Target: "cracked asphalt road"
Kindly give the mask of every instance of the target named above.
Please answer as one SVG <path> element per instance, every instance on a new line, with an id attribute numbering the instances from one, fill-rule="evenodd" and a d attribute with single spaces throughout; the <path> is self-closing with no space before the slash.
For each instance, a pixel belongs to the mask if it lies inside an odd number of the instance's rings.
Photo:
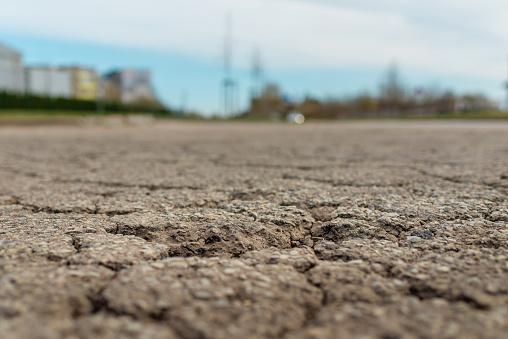
<path id="1" fill-rule="evenodd" d="M 143 127 L 0 127 L 0 337 L 5 338 L 477 338 L 508 338 L 508 122 L 442 122 L 338 123 L 302 125 L 168 122 Z"/>

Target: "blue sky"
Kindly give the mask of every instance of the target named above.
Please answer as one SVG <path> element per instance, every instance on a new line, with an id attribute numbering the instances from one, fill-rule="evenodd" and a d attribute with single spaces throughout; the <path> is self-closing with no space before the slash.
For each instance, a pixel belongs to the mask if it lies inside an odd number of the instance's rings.
<path id="1" fill-rule="evenodd" d="M 504 15 L 508 10 L 508 2 L 500 0 L 428 0 L 424 2 L 413 0 L 346 1 L 342 0 L 178 0 L 110 1 L 94 0 L 19 0 L 3 4 L 0 13 L 0 41 L 22 52 L 25 64 L 79 65 L 94 67 L 101 72 L 116 68 L 151 69 L 154 88 L 161 99 L 173 108 L 180 108 L 185 102 L 185 108 L 211 114 L 219 110 L 219 85 L 223 75 L 221 61 L 226 12 L 231 14 L 233 30 L 233 74 L 239 85 L 241 106 L 246 107 L 251 87 L 250 74 L 251 55 L 256 47 L 261 51 L 265 82 L 276 82 L 291 98 L 300 99 L 307 95 L 321 98 L 338 97 L 364 91 L 375 94 L 380 80 L 390 63 L 396 62 L 406 85 L 436 87 L 463 92 L 483 92 L 502 104 L 506 95 L 501 85 L 507 78 L 508 30 Z"/>

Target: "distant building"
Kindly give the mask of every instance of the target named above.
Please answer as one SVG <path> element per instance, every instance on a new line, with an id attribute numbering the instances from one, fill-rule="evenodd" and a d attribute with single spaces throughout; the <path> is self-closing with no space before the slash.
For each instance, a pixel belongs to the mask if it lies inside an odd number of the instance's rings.
<path id="1" fill-rule="evenodd" d="M 70 98 L 74 97 L 73 84 L 73 77 L 72 72 L 68 69 L 64 69 L 46 66 L 42 66 L 38 67 L 29 67 L 25 68 L 25 89 L 27 93 L 37 95 L 53 97 L 57 97 Z"/>
<path id="2" fill-rule="evenodd" d="M 106 101 L 115 101 L 129 104 L 133 104 L 151 102 L 158 102 L 152 88 L 151 81 L 151 75 L 149 71 L 131 70 L 117 70 L 104 75 L 104 79 L 105 97 Z"/>
<path id="3" fill-rule="evenodd" d="M 23 82 L 23 68 L 21 60 L 21 54 L 15 50 L 11 49 L 4 45 L 0 44 L 0 91 L 17 92 L 22 92 L 24 89 Z"/>
<path id="4" fill-rule="evenodd" d="M 62 70 L 68 71 L 71 73 L 72 83 L 72 96 L 77 99 L 86 100 L 96 100 L 100 84 L 99 76 L 95 70 L 90 68 L 84 68 L 75 66 L 73 67 L 63 67 L 59 69 Z"/>

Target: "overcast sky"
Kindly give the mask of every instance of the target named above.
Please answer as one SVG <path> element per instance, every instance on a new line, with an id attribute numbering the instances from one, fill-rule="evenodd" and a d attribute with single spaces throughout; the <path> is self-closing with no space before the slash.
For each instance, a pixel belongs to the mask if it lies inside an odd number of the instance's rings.
<path id="1" fill-rule="evenodd" d="M 244 104 L 248 97 L 250 56 L 256 46 L 260 49 L 267 79 L 278 83 L 293 96 L 313 95 L 323 97 L 364 90 L 375 92 L 377 83 L 390 62 L 397 62 L 404 79 L 412 85 L 433 85 L 454 88 L 460 91 L 483 91 L 499 101 L 503 100 L 502 82 L 507 78 L 508 26 L 505 22 L 508 11 L 508 2 L 499 0 L 369 0 L 346 1 L 342 0 L 148 0 L 139 1 L 119 0 L 16 0 L 3 3 L 0 12 L 0 40 L 22 51 L 26 62 L 55 63 L 84 63 L 101 69 L 132 66 L 151 69 L 157 91 L 169 105 L 180 105 L 183 100 L 188 107 L 210 112 L 217 110 L 218 83 L 221 77 L 221 55 L 226 13 L 231 13 L 232 20 L 234 76 L 239 80 Z"/>

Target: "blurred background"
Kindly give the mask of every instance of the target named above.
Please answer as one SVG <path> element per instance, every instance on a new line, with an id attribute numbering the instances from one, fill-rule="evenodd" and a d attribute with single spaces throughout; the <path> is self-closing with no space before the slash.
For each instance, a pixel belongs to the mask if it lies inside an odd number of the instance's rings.
<path id="1" fill-rule="evenodd" d="M 216 118 L 244 118 L 282 120 L 296 111 L 308 118 L 421 117 L 477 115 L 504 116 L 507 105 L 508 50 L 505 46 L 508 36 L 504 15 L 508 10 L 508 3 L 500 0 L 429 0 L 424 2 L 412 0 L 345 1 L 339 0 L 207 0 L 138 1 L 62 0 L 20 0 L 0 4 L 0 110 L 39 110 L 86 112 L 150 112 L 157 115 Z"/>

